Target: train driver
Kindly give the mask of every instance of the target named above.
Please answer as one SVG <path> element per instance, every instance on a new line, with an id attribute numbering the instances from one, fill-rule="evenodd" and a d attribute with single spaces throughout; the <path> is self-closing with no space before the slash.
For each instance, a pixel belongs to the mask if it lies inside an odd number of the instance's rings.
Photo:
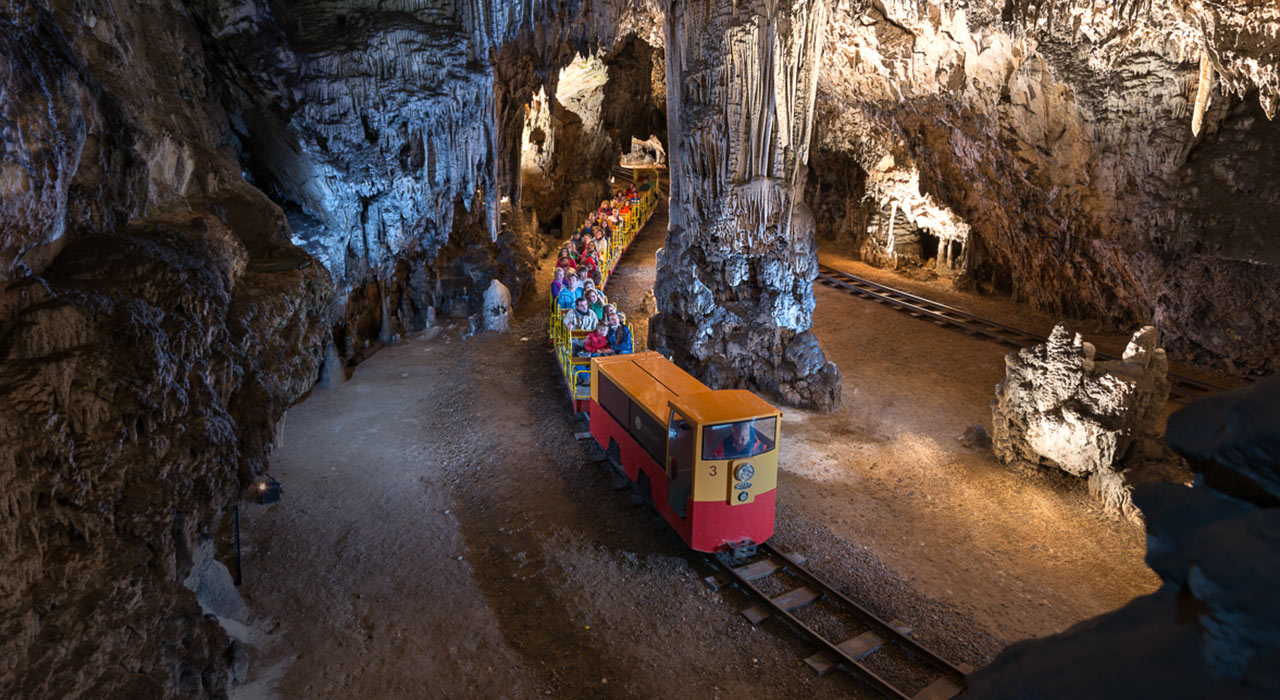
<path id="1" fill-rule="evenodd" d="M 753 426 L 753 421 L 743 421 L 732 424 L 729 433 L 719 445 L 714 448 L 712 456 L 716 459 L 732 459 L 748 457 L 767 451 L 770 446 Z"/>

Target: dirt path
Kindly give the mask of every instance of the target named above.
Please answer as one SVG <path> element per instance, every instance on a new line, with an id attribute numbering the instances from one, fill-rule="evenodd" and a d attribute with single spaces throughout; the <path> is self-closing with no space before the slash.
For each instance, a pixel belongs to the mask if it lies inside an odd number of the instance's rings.
<path id="1" fill-rule="evenodd" d="M 407 339 L 367 360 L 343 385 L 319 390 L 291 411 L 271 470 L 287 488 L 281 504 L 244 508 L 245 586 L 258 639 L 248 684 L 237 689 L 236 698 L 482 697 L 650 698 L 663 696 L 793 698 L 875 697 L 842 675 L 817 678 L 799 661 L 812 650 L 769 622 L 755 629 L 735 612 L 747 602 L 732 589 L 713 593 L 699 582 L 709 572 L 587 447 L 572 437 L 577 428 L 546 342 L 541 296 L 522 305 L 511 334 L 461 339 L 462 327 L 446 326 Z M 980 665 L 1013 639 L 1057 631 L 1151 589 L 1156 581 L 1141 564 L 1142 534 L 1097 515 L 1075 490 L 1010 474 L 985 454 L 965 451 L 954 440 L 966 424 L 982 421 L 1003 351 L 820 288 L 816 332 L 845 375 L 844 407 L 834 415 L 786 412 L 777 543 L 798 549 L 852 597 L 908 623 L 954 661 Z M 654 253 L 662 244 L 666 218 L 661 211 L 638 238 L 606 290 L 631 318 L 654 278 Z"/>

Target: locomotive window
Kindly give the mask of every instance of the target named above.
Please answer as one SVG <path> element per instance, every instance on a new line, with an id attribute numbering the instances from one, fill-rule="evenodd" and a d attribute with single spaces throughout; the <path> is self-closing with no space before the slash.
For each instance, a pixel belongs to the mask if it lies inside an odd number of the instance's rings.
<path id="1" fill-rule="evenodd" d="M 665 427 L 632 401 L 631 408 L 630 420 L 627 426 L 628 431 L 637 441 L 659 464 L 664 462 L 667 433 Z"/>
<path id="2" fill-rule="evenodd" d="M 598 403 L 620 423 L 628 426 L 628 418 L 630 399 L 602 372 L 597 371 L 599 383 L 598 394 Z"/>
<path id="3" fill-rule="evenodd" d="M 705 427 L 703 438 L 703 459 L 734 459 L 752 457 L 772 450 L 775 445 L 777 416 Z"/>

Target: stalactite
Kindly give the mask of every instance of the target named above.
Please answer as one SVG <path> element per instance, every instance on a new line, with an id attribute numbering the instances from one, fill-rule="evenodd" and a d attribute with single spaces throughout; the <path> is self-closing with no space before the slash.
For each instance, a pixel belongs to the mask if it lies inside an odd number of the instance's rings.
<path id="1" fill-rule="evenodd" d="M 1198 136 L 1202 125 L 1204 114 L 1209 103 L 1213 80 L 1214 71 L 1207 47 L 1201 52 L 1199 78 L 1191 127 L 1193 134 Z"/>

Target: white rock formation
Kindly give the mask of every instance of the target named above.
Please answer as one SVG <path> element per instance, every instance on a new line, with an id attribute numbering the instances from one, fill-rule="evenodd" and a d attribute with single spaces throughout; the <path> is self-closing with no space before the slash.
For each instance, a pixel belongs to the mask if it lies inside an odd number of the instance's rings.
<path id="1" fill-rule="evenodd" d="M 1136 475 L 1122 475 L 1131 445 L 1139 442 L 1152 443 L 1159 437 L 1160 423 L 1170 386 L 1166 376 L 1168 365 L 1164 350 L 1158 347 L 1158 332 L 1150 325 L 1137 331 L 1119 361 L 1096 362 L 1094 347 L 1062 325 L 1057 325 L 1046 343 L 1006 356 L 1006 379 L 997 387 L 993 410 L 993 449 L 997 458 L 1006 463 L 1022 462 L 1059 469 L 1075 476 L 1089 478 L 1090 487 L 1109 508 L 1128 514 L 1133 513 L 1127 490 Z"/>
<path id="2" fill-rule="evenodd" d="M 494 278 L 484 295 L 483 327 L 486 331 L 505 332 L 509 329 L 511 317 L 511 296 L 509 290 L 498 280 Z"/>

